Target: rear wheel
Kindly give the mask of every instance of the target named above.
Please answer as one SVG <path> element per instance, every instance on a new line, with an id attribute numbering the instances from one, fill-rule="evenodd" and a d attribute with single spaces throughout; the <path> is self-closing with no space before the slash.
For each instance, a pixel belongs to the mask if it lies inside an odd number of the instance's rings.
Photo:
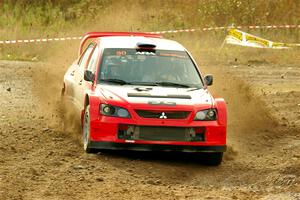
<path id="1" fill-rule="evenodd" d="M 93 153 L 95 150 L 89 146 L 91 146 L 90 142 L 91 144 L 90 137 L 90 106 L 88 105 L 85 109 L 83 124 L 82 133 L 83 131 L 83 144 L 84 150 L 88 153 Z"/>
<path id="2" fill-rule="evenodd" d="M 212 153 L 205 153 L 203 156 L 203 164 L 210 166 L 219 166 L 221 164 L 223 156 L 223 152 L 214 152 Z"/>

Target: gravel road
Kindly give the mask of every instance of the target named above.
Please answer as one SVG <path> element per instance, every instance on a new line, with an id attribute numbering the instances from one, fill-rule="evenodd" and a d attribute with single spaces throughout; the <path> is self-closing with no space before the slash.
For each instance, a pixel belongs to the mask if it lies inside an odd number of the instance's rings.
<path id="1" fill-rule="evenodd" d="M 229 65 L 203 68 L 215 75 L 215 82 L 211 89 L 216 96 L 222 96 L 227 100 L 229 112 L 228 151 L 221 166 L 217 167 L 209 167 L 201 165 L 194 157 L 178 154 L 168 154 L 125 152 L 108 152 L 91 155 L 84 153 L 79 141 L 80 135 L 75 131 L 66 129 L 63 123 L 59 100 L 60 82 L 64 69 L 54 70 L 50 64 L 13 61 L 0 61 L 0 122 L 0 199 L 73 199 L 165 199 L 296 199 L 300 198 L 300 67 L 295 65 L 287 66 L 279 66 L 266 63 L 242 65 Z"/>

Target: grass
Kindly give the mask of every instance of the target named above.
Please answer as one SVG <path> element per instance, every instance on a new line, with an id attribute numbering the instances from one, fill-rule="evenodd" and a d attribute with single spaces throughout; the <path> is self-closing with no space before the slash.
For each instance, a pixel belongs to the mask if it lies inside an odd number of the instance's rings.
<path id="1" fill-rule="evenodd" d="M 69 1 L 65 0 L 60 1 L 50 0 L 42 1 L 16 0 L 0 2 L 0 20 L 1 36 L 7 39 L 12 39 L 11 36 L 19 37 L 30 36 L 39 36 L 39 34 L 54 35 L 59 35 L 60 33 L 64 33 L 84 24 L 84 22 L 92 19 L 98 13 L 97 11 L 102 9 L 104 5 L 110 1 L 104 0 L 97 1 L 89 0 L 82 1 L 72 0 Z"/>

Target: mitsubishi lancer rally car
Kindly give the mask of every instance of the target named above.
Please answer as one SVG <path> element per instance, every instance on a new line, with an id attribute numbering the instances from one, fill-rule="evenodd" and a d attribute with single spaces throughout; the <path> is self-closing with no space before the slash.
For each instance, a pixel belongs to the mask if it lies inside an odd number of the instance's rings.
<path id="1" fill-rule="evenodd" d="M 80 46 L 78 58 L 68 69 L 64 77 L 62 92 L 63 99 L 74 107 L 81 119 L 84 151 L 89 152 L 108 149 L 115 150 L 158 151 L 204 152 L 209 164 L 218 165 L 222 162 L 223 153 L 226 149 L 226 131 L 227 117 L 225 101 L 221 98 L 214 98 L 209 92 L 207 87 L 213 84 L 213 75 L 203 76 L 199 70 L 196 63 L 189 52 L 178 42 L 162 38 L 159 34 L 125 32 L 93 32 L 85 35 L 82 39 Z"/>

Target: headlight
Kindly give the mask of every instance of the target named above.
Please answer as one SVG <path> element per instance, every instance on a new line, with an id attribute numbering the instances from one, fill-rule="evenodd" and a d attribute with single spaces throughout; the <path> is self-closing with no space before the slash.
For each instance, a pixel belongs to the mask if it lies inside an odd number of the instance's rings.
<path id="1" fill-rule="evenodd" d="M 212 108 L 213 109 L 210 109 L 199 111 L 196 113 L 194 120 L 207 121 L 213 121 L 217 119 L 217 110 Z"/>
<path id="2" fill-rule="evenodd" d="M 131 117 L 129 113 L 126 109 L 120 107 L 114 106 L 107 104 L 101 104 L 100 107 L 100 113 L 106 116 L 120 117 L 125 118 L 129 118 Z"/>

